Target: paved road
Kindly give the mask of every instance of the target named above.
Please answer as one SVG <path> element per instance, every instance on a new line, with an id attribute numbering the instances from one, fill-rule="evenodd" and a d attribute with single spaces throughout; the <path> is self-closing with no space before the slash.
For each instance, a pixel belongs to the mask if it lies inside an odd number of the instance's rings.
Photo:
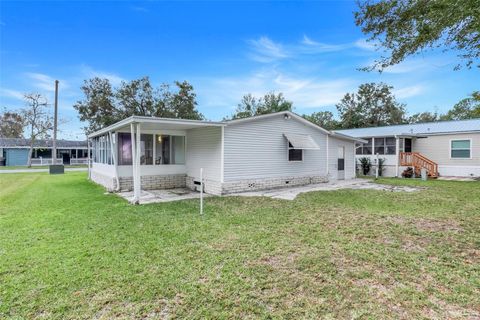
<path id="1" fill-rule="evenodd" d="M 49 169 L 14 169 L 10 170 L 0 170 L 0 174 L 7 173 L 28 173 L 45 172 L 49 172 Z M 88 168 L 65 168 L 66 173 L 67 172 L 78 171 L 88 171 Z"/>

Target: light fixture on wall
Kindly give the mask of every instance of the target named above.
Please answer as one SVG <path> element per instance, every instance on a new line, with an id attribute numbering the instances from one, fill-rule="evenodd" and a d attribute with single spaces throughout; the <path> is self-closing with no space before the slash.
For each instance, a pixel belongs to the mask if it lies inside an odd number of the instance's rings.
<path id="1" fill-rule="evenodd" d="M 290 119 L 290 115 L 287 113 L 284 114 L 284 119 L 286 120 Z"/>
<path id="2" fill-rule="evenodd" d="M 162 141 L 162 136 L 160 135 L 159 134 L 157 139 L 160 144 Z"/>

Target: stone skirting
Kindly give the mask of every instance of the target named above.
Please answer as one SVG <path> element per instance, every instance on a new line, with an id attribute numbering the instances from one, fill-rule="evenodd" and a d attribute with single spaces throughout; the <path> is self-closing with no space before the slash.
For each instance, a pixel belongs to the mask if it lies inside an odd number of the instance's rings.
<path id="1" fill-rule="evenodd" d="M 154 190 L 165 189 L 182 188 L 186 186 L 186 174 L 172 174 L 170 175 L 155 175 L 141 176 L 141 190 Z M 125 191 L 129 191 L 133 190 L 133 177 L 119 177 L 120 186 L 120 190 Z"/>
<path id="2" fill-rule="evenodd" d="M 206 179 L 204 181 L 204 192 L 215 195 L 221 195 L 222 193 L 222 183 L 217 181 Z M 186 187 L 192 190 L 196 190 L 199 186 L 194 184 L 194 180 L 197 180 L 192 177 L 188 176 L 187 175 L 186 182 Z"/>
<path id="3" fill-rule="evenodd" d="M 289 176 L 284 177 L 271 178 L 257 179 L 251 179 L 232 181 L 224 182 L 222 185 L 222 194 L 225 194 L 259 190 L 263 190 L 279 188 L 312 184 L 329 182 L 327 176 L 305 176 L 301 177 Z"/>

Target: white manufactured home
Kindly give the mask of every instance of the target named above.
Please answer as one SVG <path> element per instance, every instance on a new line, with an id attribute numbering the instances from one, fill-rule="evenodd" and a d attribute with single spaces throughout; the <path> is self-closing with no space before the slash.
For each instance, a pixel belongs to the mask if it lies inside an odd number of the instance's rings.
<path id="1" fill-rule="evenodd" d="M 141 190 L 163 189 L 183 187 L 195 189 L 200 178 L 200 169 L 203 169 L 204 191 L 215 195 L 316 183 L 339 179 L 351 179 L 355 177 L 355 142 L 366 142 L 365 140 L 326 130 L 291 112 L 280 112 L 271 114 L 236 120 L 216 122 L 133 116 L 89 135 L 89 145 L 92 149 L 93 160 L 89 168 L 89 178 L 112 191 L 133 190 L 137 200 Z"/>
<path id="2" fill-rule="evenodd" d="M 357 144 L 356 153 L 357 158 L 368 157 L 375 166 L 377 157 L 385 159 L 385 176 L 400 176 L 404 169 L 412 166 L 418 173 L 422 168 L 426 169 L 428 174 L 433 177 L 442 176 L 457 176 L 461 177 L 474 176 L 480 176 L 480 119 L 473 119 L 469 120 L 444 121 L 414 124 L 397 125 L 378 127 L 341 130 L 336 132 L 367 140 L 366 144 Z"/>

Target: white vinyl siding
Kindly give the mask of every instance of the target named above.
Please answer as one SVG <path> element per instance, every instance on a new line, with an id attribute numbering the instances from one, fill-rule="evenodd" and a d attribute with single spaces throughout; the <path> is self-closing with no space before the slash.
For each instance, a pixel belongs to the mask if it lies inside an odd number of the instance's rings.
<path id="1" fill-rule="evenodd" d="M 426 138 L 416 139 L 413 141 L 412 146 L 414 152 L 420 152 L 420 153 L 433 161 L 437 162 L 439 166 L 480 166 L 480 133 L 473 133 L 469 134 L 457 134 L 435 135 L 431 135 Z M 451 158 L 451 140 L 470 140 L 470 158 Z M 439 170 L 441 175 L 443 173 Z"/>
<path id="2" fill-rule="evenodd" d="M 335 181 L 338 177 L 338 164 L 339 148 L 344 146 L 344 170 L 345 174 L 344 179 L 350 179 L 355 178 L 355 156 L 354 151 L 355 147 L 353 141 L 349 141 L 332 137 L 329 137 L 329 177 Z"/>
<path id="3" fill-rule="evenodd" d="M 200 168 L 204 168 L 204 178 L 220 182 L 221 180 L 221 127 L 207 127 L 203 128 L 193 129 L 187 131 L 187 135 L 186 144 L 187 148 L 186 155 L 186 159 L 187 175 L 196 179 L 199 179 L 200 175 Z"/>
<path id="4" fill-rule="evenodd" d="M 225 141 L 224 150 L 224 181 L 230 181 L 248 179 L 290 176 L 326 176 L 326 134 L 293 118 L 286 119 L 282 113 L 277 116 L 243 122 L 230 124 L 224 128 L 224 137 Z M 288 141 L 283 134 L 299 134 L 310 135 L 320 149 L 316 150 L 303 150 L 303 161 L 288 161 Z"/>

